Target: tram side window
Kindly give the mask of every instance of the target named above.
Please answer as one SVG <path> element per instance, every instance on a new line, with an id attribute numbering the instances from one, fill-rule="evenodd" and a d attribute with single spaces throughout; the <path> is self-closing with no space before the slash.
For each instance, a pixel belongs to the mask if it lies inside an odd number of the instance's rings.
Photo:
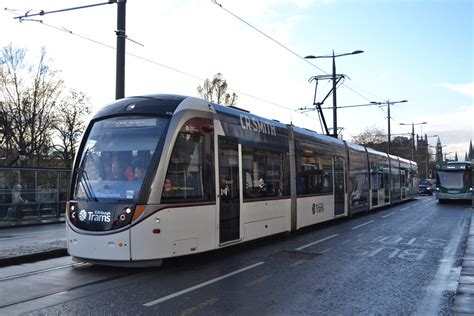
<path id="1" fill-rule="evenodd" d="M 383 167 L 380 166 L 374 163 L 371 164 L 371 169 L 372 189 L 380 189 L 384 187 L 384 182 Z"/>
<path id="2" fill-rule="evenodd" d="M 197 134 L 183 133 L 178 134 L 169 163 L 162 195 L 162 200 L 166 203 L 200 201 L 209 200 L 211 195 L 210 192 L 210 185 L 212 177 L 212 173 L 210 165 L 206 164 L 204 160 L 212 160 L 210 159 L 204 159 L 205 145 L 205 136 Z"/>
<path id="3" fill-rule="evenodd" d="M 267 197 L 272 197 L 287 196 L 290 194 L 289 185 L 289 165 L 287 153 L 277 152 L 247 147 L 243 147 L 243 155 L 242 159 L 243 167 L 244 199 Z"/>
<path id="4" fill-rule="evenodd" d="M 407 179 L 406 174 L 406 170 L 402 169 L 400 171 L 400 182 L 402 186 L 406 186 L 406 181 Z"/>
<path id="5" fill-rule="evenodd" d="M 392 180 L 393 188 L 398 189 L 400 188 L 400 169 L 396 167 L 392 167 Z"/>
<path id="6" fill-rule="evenodd" d="M 303 152 L 297 156 L 297 191 L 298 195 L 317 194 L 332 194 L 333 190 L 332 179 L 332 161 L 331 157 L 312 152 L 310 153 Z"/>

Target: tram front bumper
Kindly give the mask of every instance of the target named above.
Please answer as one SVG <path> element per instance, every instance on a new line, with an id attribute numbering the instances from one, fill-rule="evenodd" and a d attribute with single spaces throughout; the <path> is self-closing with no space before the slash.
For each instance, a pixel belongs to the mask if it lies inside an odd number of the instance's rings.
<path id="1" fill-rule="evenodd" d="M 121 261 L 131 261 L 130 248 L 130 238 L 129 229 L 121 232 L 104 235 L 95 235 L 83 233 L 79 233 L 73 230 L 68 223 L 67 228 L 67 246 L 68 252 L 71 256 L 81 258 L 98 260 Z"/>

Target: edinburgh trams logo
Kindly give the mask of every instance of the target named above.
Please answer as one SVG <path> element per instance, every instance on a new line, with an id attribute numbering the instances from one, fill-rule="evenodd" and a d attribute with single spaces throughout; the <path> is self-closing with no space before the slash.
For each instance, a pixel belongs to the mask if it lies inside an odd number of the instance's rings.
<path id="1" fill-rule="evenodd" d="M 321 213 L 325 212 L 324 211 L 324 204 L 322 203 L 317 203 L 319 204 L 313 203 L 312 206 L 312 214 Z"/>
<path id="2" fill-rule="evenodd" d="M 104 222 L 110 222 L 111 220 L 111 213 L 109 212 L 101 211 L 97 210 L 91 211 L 87 211 L 83 209 L 79 213 L 79 220 L 82 221 L 89 220 L 87 221 Z"/>

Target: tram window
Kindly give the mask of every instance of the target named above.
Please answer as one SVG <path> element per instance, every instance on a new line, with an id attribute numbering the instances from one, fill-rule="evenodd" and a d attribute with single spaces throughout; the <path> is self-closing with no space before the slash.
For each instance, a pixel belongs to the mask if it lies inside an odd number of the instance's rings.
<path id="1" fill-rule="evenodd" d="M 243 147 L 243 155 L 242 159 L 243 167 L 244 199 L 267 197 L 289 196 L 289 166 L 288 157 L 286 153 L 265 150 L 248 147 Z"/>
<path id="2" fill-rule="evenodd" d="M 209 200 L 211 195 L 211 183 L 212 175 L 211 166 L 204 163 L 205 135 L 186 133 L 180 132 L 177 137 L 169 163 L 162 195 L 162 201 L 166 203 L 184 202 Z"/>
<path id="3" fill-rule="evenodd" d="M 371 163 L 371 173 L 372 189 L 380 189 L 384 187 L 384 183 L 383 168 L 382 166 L 377 164 L 378 163 Z"/>
<path id="4" fill-rule="evenodd" d="M 401 184 L 404 186 L 409 186 L 409 181 L 408 170 L 406 169 L 402 169 L 400 170 L 401 176 L 400 175 L 401 179 Z"/>
<path id="5" fill-rule="evenodd" d="M 132 117 L 119 117 L 102 120 L 94 123 L 81 154 L 81 159 L 75 172 L 76 176 L 76 183 L 74 193 L 74 199 L 100 200 L 105 199 L 136 199 L 143 184 L 143 179 L 134 177 L 134 168 L 140 168 L 146 173 L 154 152 L 167 124 L 167 119 L 134 116 Z"/>
<path id="6" fill-rule="evenodd" d="M 310 151 L 301 153 L 297 157 L 297 191 L 298 195 L 317 194 L 332 194 L 333 190 L 332 179 L 332 160 L 330 156 L 322 155 L 316 152 Z"/>

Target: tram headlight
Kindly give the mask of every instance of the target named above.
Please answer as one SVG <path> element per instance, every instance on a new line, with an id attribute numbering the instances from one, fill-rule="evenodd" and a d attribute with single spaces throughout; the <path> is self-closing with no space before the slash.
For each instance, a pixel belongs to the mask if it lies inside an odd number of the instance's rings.
<path id="1" fill-rule="evenodd" d="M 113 222 L 113 228 L 118 228 L 126 225 L 130 223 L 132 216 L 132 209 L 129 207 L 127 207 L 122 210 L 122 211 L 116 218 Z"/>
<path id="2" fill-rule="evenodd" d="M 72 223 L 75 225 L 78 223 L 78 217 L 77 212 L 73 210 L 72 209 L 71 207 L 72 212 L 71 210 L 71 212 L 70 215 Z"/>

